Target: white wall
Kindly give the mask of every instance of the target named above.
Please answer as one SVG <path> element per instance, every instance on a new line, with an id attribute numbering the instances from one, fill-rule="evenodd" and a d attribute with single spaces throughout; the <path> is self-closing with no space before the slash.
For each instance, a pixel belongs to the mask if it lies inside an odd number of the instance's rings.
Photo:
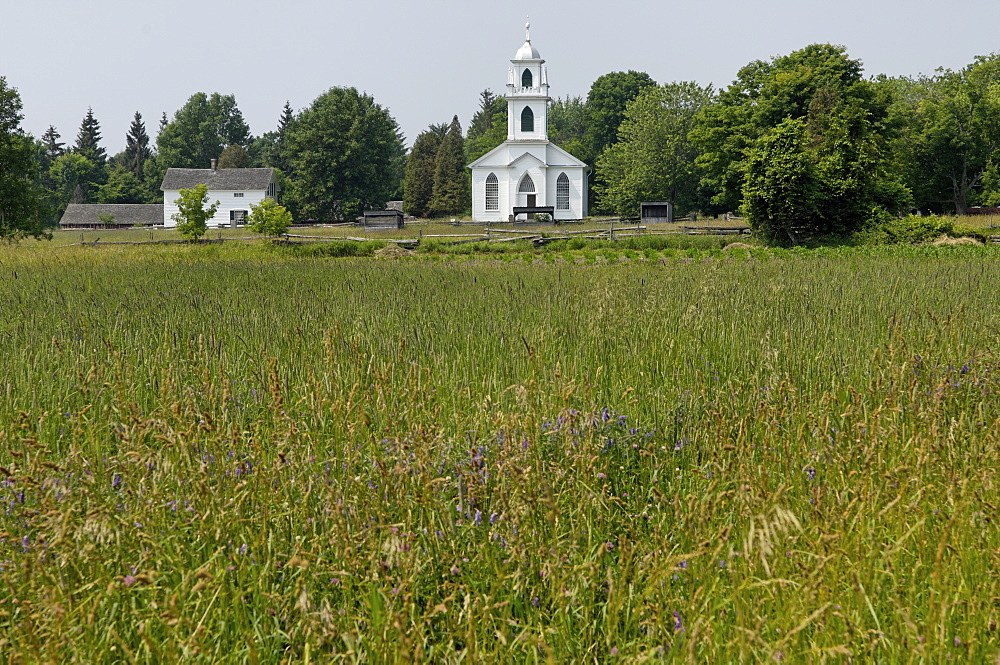
<path id="1" fill-rule="evenodd" d="M 209 228 L 220 226 L 230 226 L 230 210 L 245 210 L 249 215 L 250 205 L 262 202 L 266 196 L 266 192 L 262 190 L 254 191 L 242 191 L 243 197 L 233 196 L 239 192 L 231 190 L 222 190 L 218 191 L 209 191 L 208 204 L 220 203 L 219 207 L 212 219 L 207 222 Z M 179 211 L 175 202 L 180 197 L 179 190 L 164 190 L 164 228 L 171 228 L 176 227 L 176 222 L 171 216 Z"/>

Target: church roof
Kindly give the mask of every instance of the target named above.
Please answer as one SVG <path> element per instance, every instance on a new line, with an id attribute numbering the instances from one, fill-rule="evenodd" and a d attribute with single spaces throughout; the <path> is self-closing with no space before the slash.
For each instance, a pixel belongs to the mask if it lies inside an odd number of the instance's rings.
<path id="1" fill-rule="evenodd" d="M 542 59 L 537 49 L 531 44 L 530 35 L 530 24 L 526 22 L 525 29 L 525 42 L 519 49 L 515 55 L 514 60 L 535 60 Z"/>
<path id="2" fill-rule="evenodd" d="M 588 169 L 587 164 L 550 141 L 506 141 L 468 165 L 469 168 L 506 168 L 513 167 L 515 163 L 525 157 L 529 157 L 550 168 L 581 168 Z M 544 162 L 536 156 L 525 150 L 527 144 L 543 145 L 545 149 L 546 160 Z"/>
<path id="3" fill-rule="evenodd" d="M 531 44 L 530 40 L 528 40 L 519 48 L 513 60 L 519 60 L 542 59 L 537 49 Z"/>

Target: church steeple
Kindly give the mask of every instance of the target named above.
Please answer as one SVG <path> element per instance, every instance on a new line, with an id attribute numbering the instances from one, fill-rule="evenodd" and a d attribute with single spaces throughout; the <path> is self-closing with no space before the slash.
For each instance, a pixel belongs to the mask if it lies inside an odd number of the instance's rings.
<path id="1" fill-rule="evenodd" d="M 525 42 L 517 51 L 508 70 L 506 99 L 508 100 L 508 140 L 537 141 L 547 141 L 547 113 L 549 100 L 547 74 L 544 62 L 537 49 L 531 44 L 530 33 L 530 23 L 525 24 Z"/>

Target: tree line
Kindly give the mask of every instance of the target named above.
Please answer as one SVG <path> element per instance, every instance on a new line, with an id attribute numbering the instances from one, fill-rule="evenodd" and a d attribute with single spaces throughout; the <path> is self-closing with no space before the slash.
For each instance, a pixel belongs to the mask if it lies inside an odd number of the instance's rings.
<path id="1" fill-rule="evenodd" d="M 803 228 L 825 233 L 842 233 L 914 209 L 963 214 L 976 205 L 1000 206 L 1000 55 L 981 56 L 962 69 L 912 77 L 865 76 L 862 65 L 841 46 L 814 44 L 789 54 L 746 64 L 728 87 L 720 90 L 688 81 L 659 84 L 644 72 L 612 72 L 596 78 L 587 95 L 554 99 L 548 113 L 550 139 L 591 166 L 591 211 L 636 216 L 640 201 L 670 200 L 679 214 L 739 212 L 764 234 L 778 236 Z M 398 125 L 387 109 L 354 88 L 332 88 L 297 113 L 286 102 L 274 130 L 253 137 L 232 95 L 196 93 L 170 119 L 164 112 L 153 140 L 140 113 L 135 112 L 122 153 L 109 157 L 104 151 L 99 121 L 89 108 L 70 146 L 52 126 L 37 140 L 20 130 L 21 98 L 0 76 L 0 231 L 7 235 L 11 224 L 37 230 L 56 223 L 68 203 L 154 203 L 163 200 L 159 187 L 167 167 L 204 168 L 216 157 L 219 168 L 272 167 L 278 170 L 285 204 L 297 220 L 333 221 L 350 218 L 400 197 L 408 213 L 421 216 L 461 215 L 471 209 L 470 178 L 466 165 L 503 142 L 507 135 L 507 101 L 486 89 L 465 133 L 457 116 L 419 133 L 407 155 Z"/>

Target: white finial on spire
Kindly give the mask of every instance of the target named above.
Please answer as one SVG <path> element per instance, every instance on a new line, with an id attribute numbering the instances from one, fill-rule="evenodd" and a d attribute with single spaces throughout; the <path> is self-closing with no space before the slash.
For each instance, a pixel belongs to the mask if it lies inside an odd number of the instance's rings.
<path id="1" fill-rule="evenodd" d="M 526 22 L 525 26 L 526 34 L 526 41 L 530 43 L 530 21 L 528 16 L 526 16 Z"/>

